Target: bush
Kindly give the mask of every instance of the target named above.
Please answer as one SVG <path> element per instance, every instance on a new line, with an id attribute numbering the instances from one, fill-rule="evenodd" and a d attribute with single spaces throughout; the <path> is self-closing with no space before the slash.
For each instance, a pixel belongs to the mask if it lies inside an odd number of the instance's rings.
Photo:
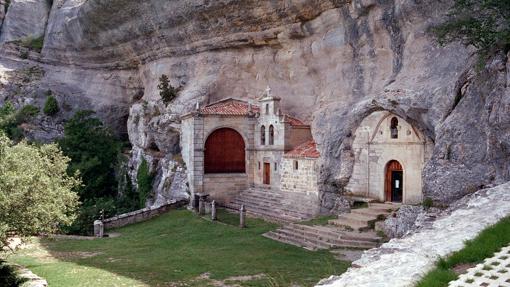
<path id="1" fill-rule="evenodd" d="M 174 87 L 169 84 L 169 80 L 167 76 L 163 74 L 160 78 L 159 81 L 158 89 L 160 90 L 160 95 L 164 103 L 167 105 L 175 99 L 178 91 Z"/>
<path id="2" fill-rule="evenodd" d="M 99 219 L 112 217 L 112 216 L 116 215 L 117 210 L 116 206 L 116 202 L 113 198 L 109 197 L 104 197 L 102 198 L 98 198 L 88 199 L 84 201 L 80 208 L 79 213 L 77 218 L 72 225 L 69 225 L 63 228 L 66 233 L 85 235 L 93 234 L 93 222 Z"/>
<path id="3" fill-rule="evenodd" d="M 59 111 L 59 107 L 56 98 L 51 95 L 51 91 L 49 91 L 49 95 L 46 100 L 43 111 L 44 111 L 45 114 L 49 116 L 53 116 L 57 114 Z"/>
<path id="4" fill-rule="evenodd" d="M 20 125 L 20 124 L 28 122 L 30 120 L 39 113 L 39 108 L 36 107 L 32 105 L 26 105 L 21 108 L 16 114 L 15 119 L 16 124 Z"/>
<path id="5" fill-rule="evenodd" d="M 11 102 L 6 102 L 0 109 L 0 131 L 2 131 L 12 140 L 19 142 L 24 137 L 22 129 L 19 126 L 24 123 L 25 123 L 38 114 L 39 110 L 37 107 L 30 105 L 25 106 L 21 109 L 17 111 L 14 107 Z"/>
<path id="6" fill-rule="evenodd" d="M 152 190 L 152 186 L 153 176 L 150 172 L 150 170 L 147 161 L 143 159 L 139 167 L 137 174 L 137 183 L 138 187 L 139 199 L 140 206 L 141 208 L 145 207 L 146 201 L 147 199 L 150 195 Z"/>
<path id="7" fill-rule="evenodd" d="M 432 199 L 430 198 L 425 198 L 423 201 L 422 206 L 427 210 L 431 208 L 432 206 L 433 208 L 434 203 Z"/>
<path id="8" fill-rule="evenodd" d="M 22 46 L 34 51 L 41 52 L 44 42 L 44 36 L 41 36 L 36 38 L 32 37 L 28 37 L 22 40 L 21 43 Z"/>

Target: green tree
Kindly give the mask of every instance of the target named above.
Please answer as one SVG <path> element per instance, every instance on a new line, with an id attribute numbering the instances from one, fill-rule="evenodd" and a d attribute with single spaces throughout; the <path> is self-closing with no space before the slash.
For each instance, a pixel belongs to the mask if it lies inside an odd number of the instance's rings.
<path id="1" fill-rule="evenodd" d="M 4 135 L 0 133 L 0 251 L 7 243 L 8 232 L 13 232 L 22 237 L 33 235 L 44 232 L 55 232 L 61 224 L 69 224 L 73 222 L 78 204 L 78 196 L 72 191 L 80 186 L 80 181 L 77 175 L 68 175 L 67 170 L 70 159 L 64 156 L 56 144 L 49 145 L 35 146 L 22 141 L 16 145 Z"/>
<path id="2" fill-rule="evenodd" d="M 498 50 L 502 50 L 506 52 L 510 49 L 510 0 L 455 0 L 454 4 L 449 12 L 447 21 L 433 29 L 438 39 L 439 43 L 443 45 L 455 41 L 461 41 L 464 45 L 475 47 L 482 59 L 485 58 Z"/>
<path id="3" fill-rule="evenodd" d="M 45 103 L 44 108 L 43 110 L 45 114 L 49 116 L 53 116 L 57 114 L 59 111 L 60 110 L 59 107 L 58 103 L 55 97 L 51 95 L 51 91 L 48 91 L 48 96 Z"/>
<path id="4" fill-rule="evenodd" d="M 146 201 L 149 196 L 150 196 L 152 189 L 152 183 L 154 178 L 150 171 L 149 165 L 145 159 L 143 159 L 138 169 L 137 176 L 137 184 L 139 197 L 140 207 L 145 207 Z"/>
<path id="5" fill-rule="evenodd" d="M 84 201 L 88 199 L 94 199 L 100 197 L 115 197 L 116 193 L 115 167 L 118 154 L 120 153 L 121 144 L 113 135 L 109 129 L 103 125 L 101 121 L 93 116 L 94 112 L 90 111 L 79 111 L 64 125 L 64 137 L 58 142 L 63 151 L 71 160 L 68 170 L 69 174 L 73 174 L 79 170 L 82 177 L 83 185 L 79 190 L 80 199 Z"/>
<path id="6" fill-rule="evenodd" d="M 159 83 L 158 88 L 160 91 L 160 95 L 164 103 L 167 105 L 175 99 L 177 95 L 177 89 L 170 85 L 168 77 L 164 73 L 159 79 Z"/>
<path id="7" fill-rule="evenodd" d="M 25 123 L 29 121 L 35 116 L 39 113 L 39 109 L 32 105 L 27 105 L 23 107 L 17 111 L 14 107 L 11 102 L 6 102 L 0 109 L 0 131 L 2 131 L 11 139 L 17 142 L 24 138 L 23 131 L 20 127 L 23 123 Z"/>

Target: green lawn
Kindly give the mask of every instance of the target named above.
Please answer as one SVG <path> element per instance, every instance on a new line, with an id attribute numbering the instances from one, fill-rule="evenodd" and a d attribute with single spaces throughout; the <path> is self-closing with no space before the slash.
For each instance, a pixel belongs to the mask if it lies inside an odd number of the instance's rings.
<path id="1" fill-rule="evenodd" d="M 48 280 L 49 286 L 211 286 L 219 282 L 237 283 L 243 286 L 289 286 L 295 283 L 305 286 L 313 286 L 319 279 L 344 272 L 349 264 L 345 262 L 337 261 L 328 251 L 312 252 L 296 247 L 279 243 L 262 237 L 261 234 L 276 227 L 261 220 L 247 219 L 248 228 L 242 229 L 232 225 L 211 222 L 200 218 L 186 210 L 177 210 L 161 216 L 153 220 L 119 229 L 120 237 L 89 241 L 37 239 L 26 248 L 9 257 L 8 261 L 23 265 Z M 220 211 L 219 216 L 222 221 L 234 224 L 238 223 L 236 215 Z M 260 275 L 257 277 L 237 278 L 233 276 L 247 276 Z"/>
<path id="2" fill-rule="evenodd" d="M 461 250 L 454 253 L 447 258 L 439 261 L 435 269 L 427 274 L 418 284 L 417 287 L 446 287 L 450 281 L 455 280 L 458 278 L 457 274 L 453 271 L 453 267 L 464 264 L 476 264 L 480 263 L 485 259 L 493 256 L 495 252 L 499 251 L 503 247 L 507 246 L 510 242 L 510 217 L 508 217 L 503 219 L 495 225 L 488 228 L 479 234 L 475 239 L 466 242 L 466 246 Z"/>

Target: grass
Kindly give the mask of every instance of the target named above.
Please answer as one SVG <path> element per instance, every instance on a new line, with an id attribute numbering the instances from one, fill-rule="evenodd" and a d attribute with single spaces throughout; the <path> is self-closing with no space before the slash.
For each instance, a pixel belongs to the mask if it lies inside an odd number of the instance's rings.
<path id="1" fill-rule="evenodd" d="M 305 221 L 299 222 L 299 224 L 311 226 L 314 225 L 327 225 L 329 220 L 336 219 L 337 219 L 337 215 L 329 215 L 325 216 L 321 216 Z"/>
<path id="2" fill-rule="evenodd" d="M 38 238 L 26 248 L 9 257 L 8 261 L 26 266 L 35 273 L 45 278 L 51 286 L 211 286 L 219 282 L 236 282 L 243 286 L 290 286 L 295 283 L 304 286 L 312 286 L 319 280 L 334 274 L 340 274 L 346 270 L 348 263 L 336 260 L 328 251 L 312 252 L 264 238 L 260 234 L 275 228 L 275 225 L 254 219 L 247 218 L 247 228 L 243 229 L 237 228 L 238 216 L 218 209 L 218 216 L 224 223 L 207 221 L 186 210 L 176 210 L 149 221 L 114 230 L 120 233 L 121 237 L 100 239 L 90 241 Z M 233 276 L 250 276 L 263 275 L 241 279 Z"/>
<path id="3" fill-rule="evenodd" d="M 459 277 L 453 270 L 454 267 L 461 264 L 477 264 L 483 262 L 484 259 L 492 257 L 498 251 L 502 248 L 510 244 L 510 217 L 508 217 L 503 219 L 496 224 L 484 230 L 474 239 L 466 242 L 465 247 L 461 250 L 454 253 L 446 259 L 441 259 L 437 264 L 436 268 L 430 272 L 418 283 L 417 287 L 443 287 L 448 286 L 448 282 L 455 280 Z M 486 265 L 483 269 L 488 270 L 494 269 L 490 266 Z"/>

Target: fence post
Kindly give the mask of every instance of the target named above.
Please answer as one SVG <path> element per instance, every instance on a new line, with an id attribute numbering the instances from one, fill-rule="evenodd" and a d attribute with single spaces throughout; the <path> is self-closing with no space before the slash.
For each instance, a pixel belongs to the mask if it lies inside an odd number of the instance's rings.
<path id="1" fill-rule="evenodd" d="M 216 210 L 216 206 L 215 201 L 214 199 L 211 203 L 211 218 L 213 221 L 217 220 Z"/>
<path id="2" fill-rule="evenodd" d="M 205 201 L 203 196 L 200 196 L 199 199 L 199 215 L 204 215 L 205 213 Z"/>
<path id="3" fill-rule="evenodd" d="M 246 227 L 245 225 L 245 221 L 246 209 L 244 205 L 241 205 L 240 212 L 240 228 L 244 228 Z"/>
<path id="4" fill-rule="evenodd" d="M 94 222 L 94 236 L 97 237 L 102 238 L 104 235 L 104 225 L 102 221 L 101 220 L 97 220 L 95 221 Z"/>

